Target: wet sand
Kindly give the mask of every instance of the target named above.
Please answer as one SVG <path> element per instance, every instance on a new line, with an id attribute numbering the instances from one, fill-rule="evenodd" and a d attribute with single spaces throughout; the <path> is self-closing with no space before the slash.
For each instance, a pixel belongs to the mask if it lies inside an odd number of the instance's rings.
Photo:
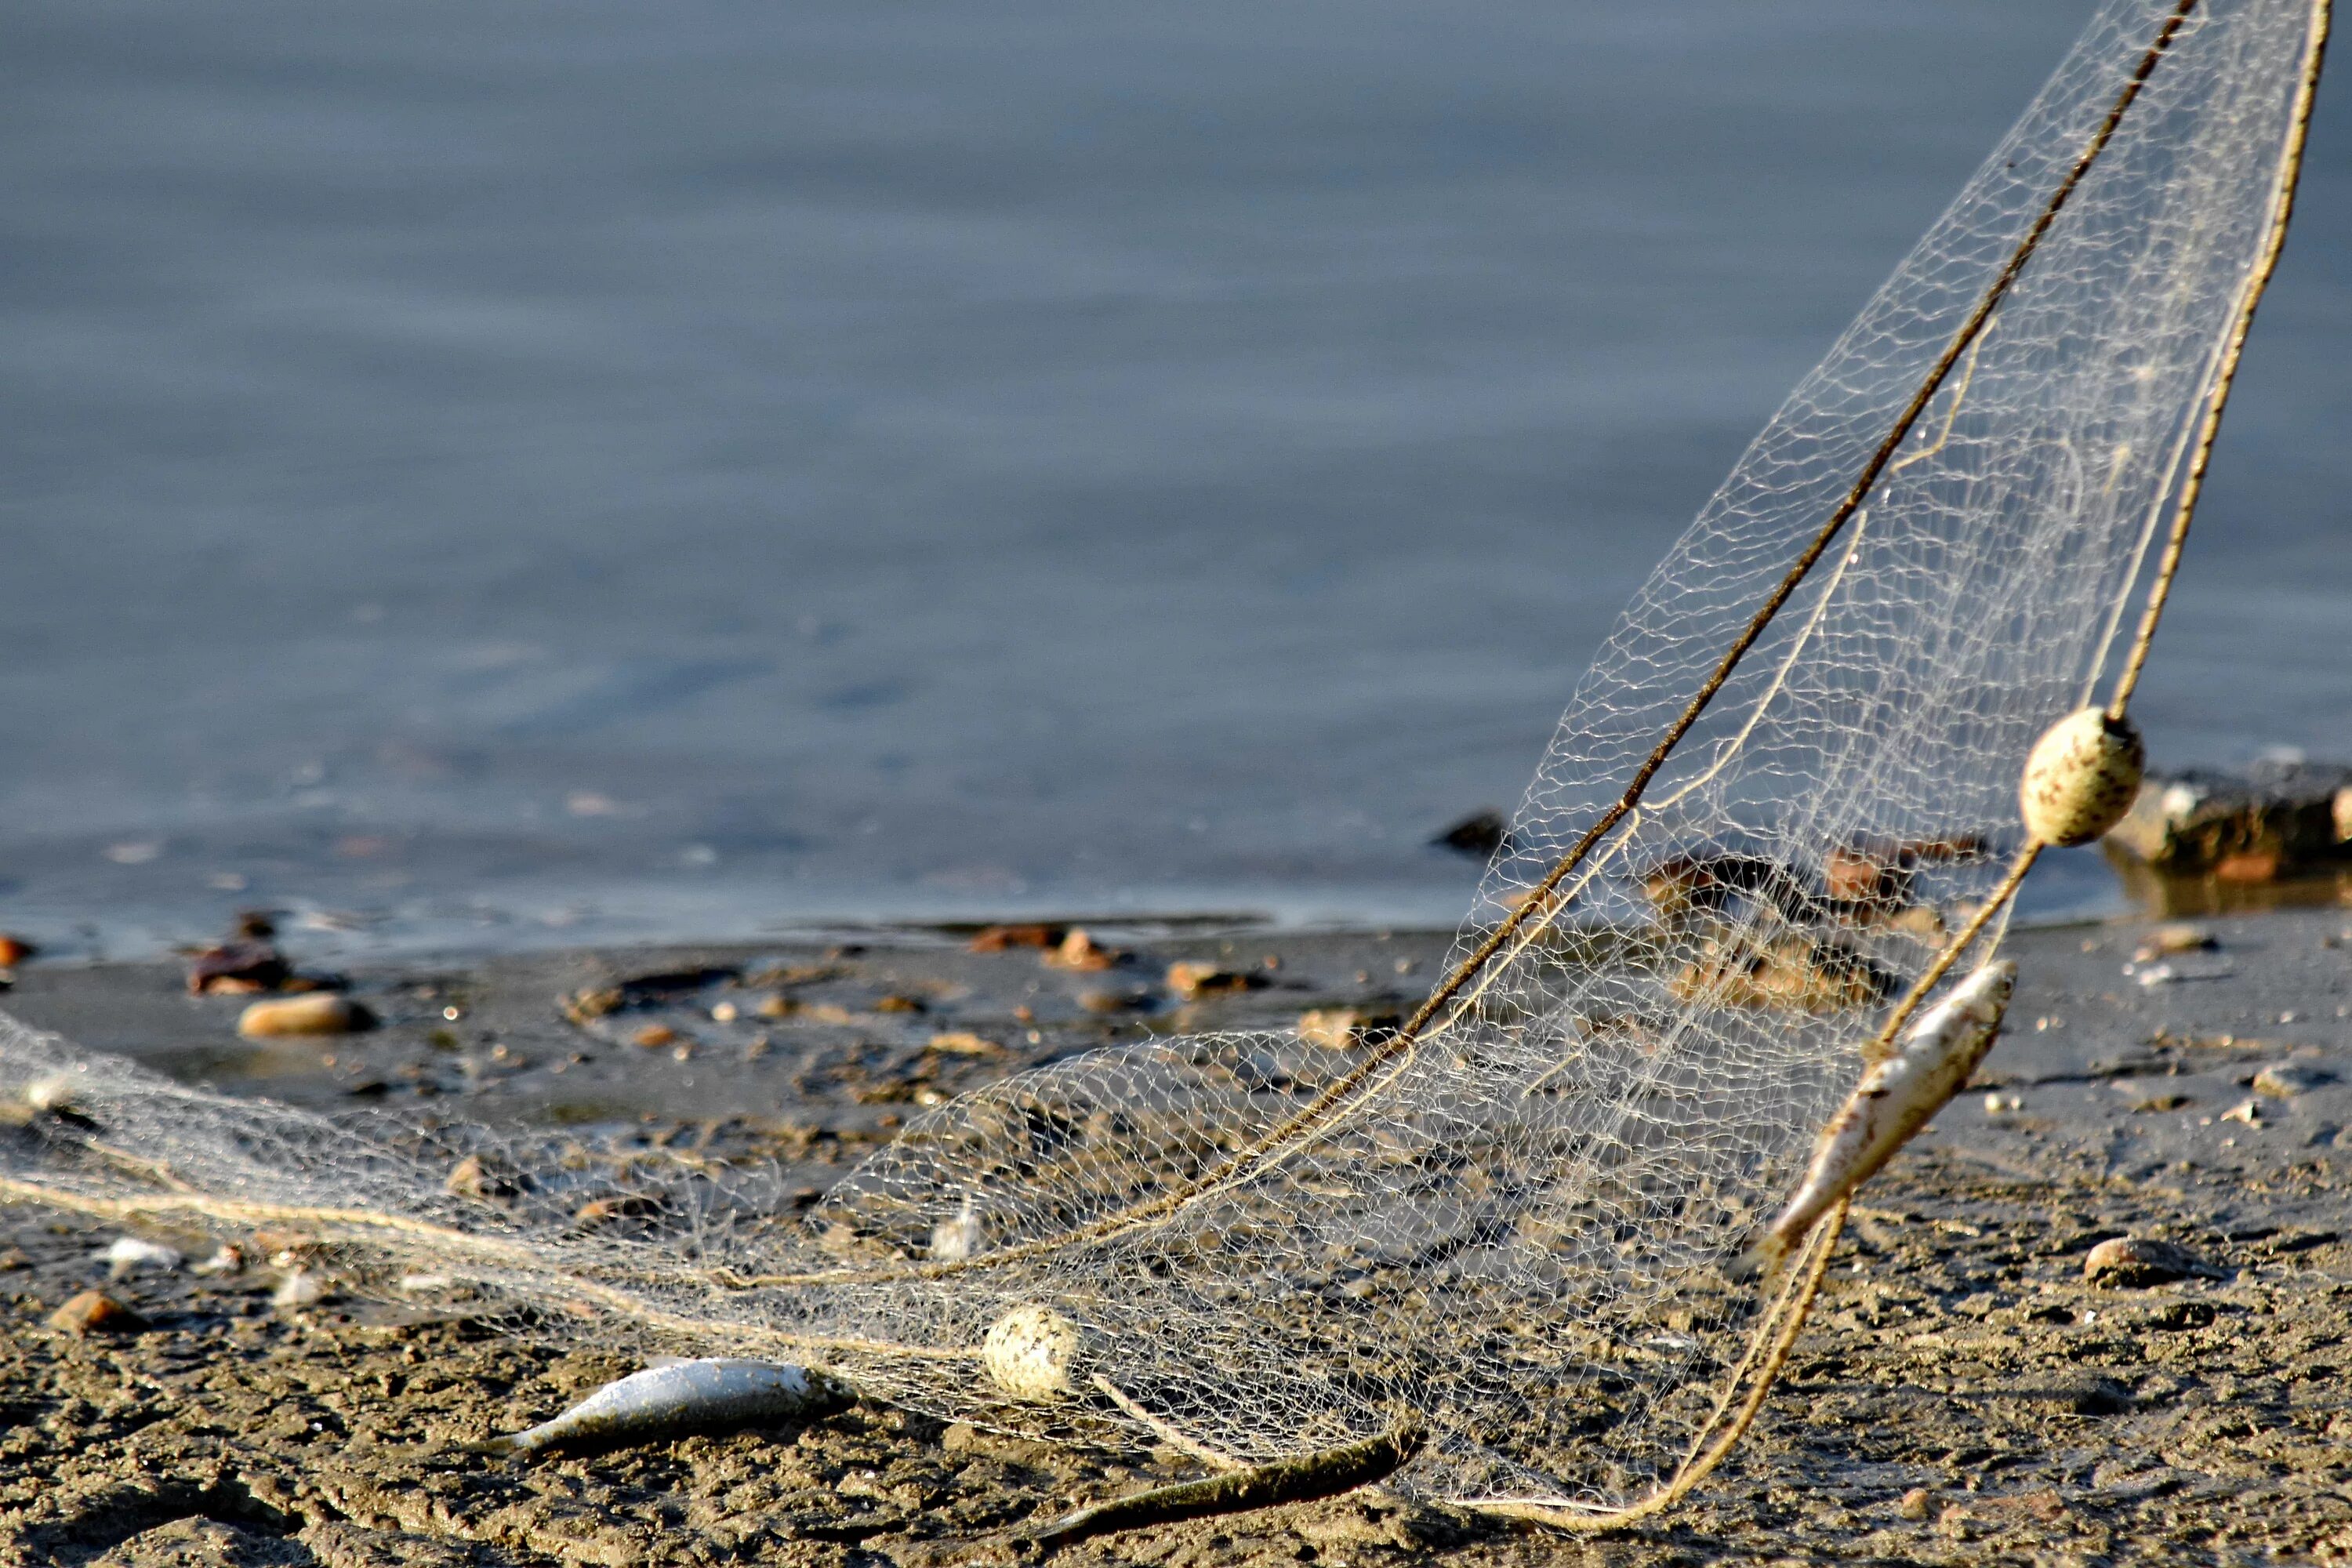
<path id="1" fill-rule="evenodd" d="M 1786 1379 L 1746 1447 L 1685 1508 L 1636 1530 L 1586 1542 L 1482 1521 L 1381 1491 L 1108 1538 L 1069 1549 L 1056 1562 L 1252 1563 L 2210 1562 L 2352 1558 L 2352 913 L 2316 908 L 2207 921 L 2222 946 L 2167 960 L 2183 978 L 2147 986 L 2125 973 L 2146 922 L 2023 932 L 2010 943 L 2024 972 L 2010 1029 L 1968 1095 L 1868 1190 Z M 273 1307 L 274 1276 L 138 1272 L 110 1285 L 98 1253 L 121 1231 L 29 1207 L 0 1207 L 0 1563 L 926 1563 L 989 1553 L 992 1532 L 1192 1469 L 1179 1455 L 1062 1451 L 865 1405 L 820 1419 L 526 1462 L 483 1458 L 464 1445 L 541 1420 L 633 1363 L 501 1336 L 465 1321 L 401 1321 L 341 1304 Z M 196 1079 L 324 1108 L 434 1103 L 472 1119 L 558 1122 L 618 1149 L 637 1142 L 783 1158 L 812 1198 L 920 1105 L 1031 1063 L 1144 1032 L 1292 1020 L 1309 1006 L 1396 1010 L 1429 983 L 1446 939 L 1168 930 L 1103 932 L 1130 961 L 1095 973 L 1045 968 L 1034 951 L 970 953 L 952 934 L 886 933 L 846 944 L 526 956 L 453 971 L 356 971 L 355 994 L 386 1021 L 368 1036 L 255 1047 L 233 1032 L 242 999 L 188 997 L 174 966 L 28 967 L 3 1005 L 26 1021 Z M 2178 1242 L 2211 1265 L 2210 1273 L 2138 1289 L 2085 1284 L 2089 1249 L 2126 1232 Z M 61 1301 L 103 1287 L 143 1316 L 144 1329 L 79 1338 L 45 1325 Z M 1163 978 L 1180 958 L 1255 975 L 1256 988 L 1181 1004 Z"/>

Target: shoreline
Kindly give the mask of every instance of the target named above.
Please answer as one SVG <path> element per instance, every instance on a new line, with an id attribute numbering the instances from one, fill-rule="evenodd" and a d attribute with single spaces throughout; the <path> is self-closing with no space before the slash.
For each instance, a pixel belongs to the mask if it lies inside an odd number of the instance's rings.
<path id="1" fill-rule="evenodd" d="M 1384 1490 L 1091 1542 L 1056 1562 L 1535 1563 L 1569 1556 L 1637 1568 L 1708 1560 L 2003 1562 L 2137 1553 L 2217 1562 L 2352 1551 L 2352 1405 L 2343 1397 L 2352 1303 L 2352 911 L 2327 908 L 2216 919 L 2195 977 L 2147 985 L 2123 973 L 2154 921 L 2015 931 L 2007 945 L 2024 971 L 2010 1028 L 1969 1092 L 1868 1188 L 1790 1372 L 1748 1445 L 1682 1510 L 1594 1543 L 1514 1531 Z M 0 1563 L 944 1563 L 1003 1526 L 1190 1473 L 1181 1455 L 1059 1450 L 865 1404 L 835 1415 L 518 1464 L 488 1462 L 464 1445 L 542 1419 L 634 1363 L 589 1345 L 503 1336 L 466 1320 L 394 1322 L 336 1301 L 277 1307 L 268 1269 L 215 1278 L 143 1269 L 110 1283 L 99 1253 L 125 1231 L 33 1207 L 0 1205 L 0 1308 L 13 1355 L 0 1373 Z M 240 1041 L 233 1024 L 247 997 L 190 997 L 175 963 L 30 965 L 0 1008 L 89 1047 L 321 1110 L 436 1108 L 478 1121 L 551 1124 L 611 1149 L 685 1141 L 719 1157 L 775 1155 L 813 1198 L 924 1103 L 1039 1060 L 1144 1035 L 1409 1006 L 1441 964 L 1450 933 L 1181 932 L 1148 941 L 1100 932 L 1130 960 L 1094 972 L 1049 968 L 1030 947 L 980 953 L 954 942 L 711 944 L 503 955 L 467 965 L 352 964 L 352 991 L 385 1025 L 333 1040 Z M 2084 1281 L 2092 1245 L 2127 1233 L 2189 1247 L 2218 1274 L 2123 1289 Z M 111 1289 L 147 1326 L 80 1337 L 46 1325 L 68 1296 Z M 1180 998 L 1165 966 L 1188 959 L 1264 978 L 1252 989 Z M 2266 1067 L 2300 1067 L 2304 1088 L 2274 1097 L 2252 1085 Z M 943 1034 L 993 1048 L 931 1049 Z"/>

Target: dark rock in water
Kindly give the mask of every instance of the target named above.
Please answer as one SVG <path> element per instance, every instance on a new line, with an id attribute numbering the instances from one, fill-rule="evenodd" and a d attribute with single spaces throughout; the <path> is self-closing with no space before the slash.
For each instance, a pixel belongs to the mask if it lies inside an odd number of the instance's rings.
<path id="1" fill-rule="evenodd" d="M 2106 842 L 2159 872 L 2210 875 L 2225 881 L 2263 882 L 2320 871 L 2352 862 L 2352 764 L 2263 761 L 2235 773 L 2196 770 L 2147 778 L 2128 815 L 2107 835 Z"/>
<path id="2" fill-rule="evenodd" d="M 1454 824 L 1430 841 L 1431 845 L 1481 858 L 1490 858 L 1503 847 L 1507 837 L 1507 821 L 1500 813 L 1486 809 Z"/>

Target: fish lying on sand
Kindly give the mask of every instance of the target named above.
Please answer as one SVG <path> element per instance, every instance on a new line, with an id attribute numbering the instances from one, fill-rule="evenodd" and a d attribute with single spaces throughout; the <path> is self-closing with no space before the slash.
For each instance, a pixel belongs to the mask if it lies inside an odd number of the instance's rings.
<path id="1" fill-rule="evenodd" d="M 681 1360 L 657 1364 L 604 1385 L 582 1402 L 547 1422 L 520 1433 L 496 1437 L 478 1446 L 488 1453 L 528 1454 L 560 1446 L 636 1441 L 709 1427 L 821 1414 L 846 1403 L 846 1393 L 831 1379 L 796 1365 L 726 1358 Z"/>
<path id="2" fill-rule="evenodd" d="M 1998 960 L 1979 967 L 1913 1025 L 1895 1053 L 1868 1067 L 1850 1097 L 1825 1125 L 1817 1141 L 1807 1173 L 1784 1210 L 1735 1268 L 1740 1278 L 1760 1271 L 1774 1275 L 1824 1214 L 1877 1171 L 1957 1093 L 1991 1047 L 2011 994 L 2017 971 L 2014 963 Z"/>

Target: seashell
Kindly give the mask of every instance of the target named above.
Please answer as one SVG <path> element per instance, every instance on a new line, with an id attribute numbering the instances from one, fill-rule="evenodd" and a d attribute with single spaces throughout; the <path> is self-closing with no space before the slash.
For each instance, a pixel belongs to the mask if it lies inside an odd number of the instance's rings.
<path id="1" fill-rule="evenodd" d="M 2141 738 L 2126 718 L 2111 718 L 2100 708 L 2079 709 L 2053 724 L 2034 744 L 2024 765 L 2020 790 L 2021 813 L 2028 831 L 2040 841 L 2058 847 L 2093 843 L 2123 818 L 2137 797 L 2144 773 L 2145 751 Z"/>
<path id="2" fill-rule="evenodd" d="M 998 1389 L 1013 1399 L 1034 1403 L 1052 1403 L 1075 1393 L 1077 1366 L 1085 1352 L 1085 1336 L 1079 1327 L 1055 1310 L 1040 1305 L 1024 1305 L 1006 1313 L 991 1326 L 982 1344 L 982 1364 Z"/>
<path id="3" fill-rule="evenodd" d="M 100 1255 L 109 1266 L 109 1279 L 117 1280 L 138 1269 L 150 1268 L 167 1272 L 176 1271 L 184 1262 L 183 1255 L 175 1249 L 137 1237 L 124 1237 L 117 1239 Z"/>
<path id="4" fill-rule="evenodd" d="M 337 994 L 320 993 L 286 999 L 255 1003 L 245 1009 L 238 1021 L 237 1033 L 247 1038 L 291 1037 L 330 1036 L 361 1032 L 375 1027 L 377 1020 L 366 1007 Z"/>
<path id="5" fill-rule="evenodd" d="M 982 1235 L 980 1219 L 968 1201 L 958 1215 L 935 1225 L 929 1237 L 929 1255 L 934 1261 L 962 1261 L 981 1251 Z"/>

